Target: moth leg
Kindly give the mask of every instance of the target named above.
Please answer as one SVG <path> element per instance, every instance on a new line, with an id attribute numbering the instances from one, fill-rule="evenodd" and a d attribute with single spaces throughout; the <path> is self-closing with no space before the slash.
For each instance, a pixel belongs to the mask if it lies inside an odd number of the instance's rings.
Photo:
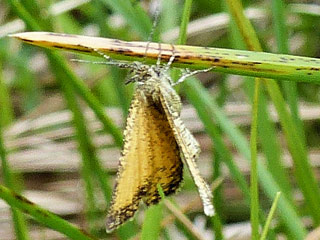
<path id="1" fill-rule="evenodd" d="M 171 85 L 173 86 L 177 85 L 179 84 L 186 80 L 186 78 L 190 77 L 199 73 L 207 72 L 211 71 L 214 67 L 209 68 L 200 70 L 190 71 L 190 69 L 186 69 L 184 73 L 182 75 L 176 82 Z"/>

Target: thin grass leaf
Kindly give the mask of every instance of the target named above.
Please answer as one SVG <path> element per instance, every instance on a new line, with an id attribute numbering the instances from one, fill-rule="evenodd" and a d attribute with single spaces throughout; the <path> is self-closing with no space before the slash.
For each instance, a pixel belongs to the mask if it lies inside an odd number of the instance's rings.
<path id="1" fill-rule="evenodd" d="M 169 209 L 182 225 L 183 225 L 190 235 L 191 236 L 195 239 L 201 240 L 205 240 L 206 239 L 202 236 L 201 232 L 199 232 L 188 218 L 173 204 L 168 200 L 165 199 L 164 201 L 164 205 Z"/>
<path id="2" fill-rule="evenodd" d="M 177 218 L 178 222 L 177 223 L 177 227 L 183 231 L 188 239 L 203 239 L 201 232 L 196 229 L 193 224 L 187 217 L 184 213 L 185 211 L 180 210 L 176 205 L 175 203 L 165 198 L 164 194 L 162 194 L 159 190 L 160 195 L 164 201 L 164 205 L 170 210 L 175 218 Z M 215 193 L 218 187 L 219 188 L 223 181 L 223 177 L 219 177 L 212 183 L 211 188 Z M 169 216 L 164 220 L 162 224 L 163 226 L 167 226 L 169 221 L 167 220 L 171 218 L 171 216 Z M 224 239 L 222 238 L 218 238 L 218 236 L 216 232 L 215 231 L 215 235 L 216 239 Z M 194 199 L 193 203 L 194 203 L 198 202 L 198 199 Z M 213 217 L 218 218 L 217 214 Z M 193 204 L 191 202 L 191 204 L 189 206 Z M 222 226 L 219 227 L 222 228 Z"/>
<path id="3" fill-rule="evenodd" d="M 86 191 L 86 206 L 87 210 L 86 212 L 90 230 L 93 235 L 94 232 L 94 221 L 96 217 L 95 215 L 98 211 L 94 194 L 93 174 L 90 162 L 92 157 L 90 156 L 95 156 L 95 151 L 88 135 L 87 131 L 84 117 L 77 102 L 72 86 L 68 81 L 62 81 L 63 77 L 59 69 L 54 69 L 54 73 L 55 72 L 68 106 L 73 115 L 73 124 L 75 128 L 76 134 L 77 139 L 79 144 L 78 149 L 81 154 L 82 160 L 83 165 L 81 171 Z M 58 58 L 58 56 L 55 58 L 51 57 L 49 53 L 49 58 L 53 60 Z M 56 62 L 52 62 L 52 66 L 56 66 Z"/>
<path id="4" fill-rule="evenodd" d="M 180 44 L 185 44 L 187 39 L 187 28 L 189 21 L 191 12 L 192 0 L 185 0 L 184 6 L 183 9 L 182 17 L 180 27 L 179 35 L 177 43 Z"/>
<path id="5" fill-rule="evenodd" d="M 283 0 L 272 0 L 271 8 L 272 10 L 272 18 L 274 30 L 275 35 L 277 44 L 278 52 L 284 54 L 288 54 L 289 52 L 288 33 L 286 23 L 287 12 L 286 9 L 286 5 Z M 292 116 L 298 129 L 297 129 L 300 133 L 302 139 L 303 137 L 303 142 L 305 142 L 305 138 L 303 128 L 303 123 L 300 118 L 298 108 L 298 98 L 297 87 L 296 83 L 286 82 L 282 82 L 282 86 L 291 111 Z"/>
<path id="6" fill-rule="evenodd" d="M 177 42 L 179 44 L 185 44 L 187 39 L 187 28 L 189 21 L 191 12 L 192 0 L 186 0 L 184 6 L 183 10 L 182 19 L 180 26 L 179 36 Z M 216 237 L 220 237 L 221 240 L 222 238 L 222 225 L 219 217 L 217 213 L 212 218 L 212 222 L 216 222 L 215 223 L 214 225 L 216 229 L 217 230 Z M 172 75 L 174 80 L 178 79 L 179 70 L 173 70 L 173 71 Z M 214 199 L 215 200 L 213 200 L 216 204 L 218 200 Z M 189 232 L 193 229 L 189 227 Z M 202 236 L 193 235 L 196 237 L 200 237 Z M 169 202 L 166 206 L 168 207 Z M 219 176 L 214 176 L 217 177 Z"/>
<path id="7" fill-rule="evenodd" d="M 145 213 L 144 224 L 143 222 L 141 233 L 141 239 L 145 240 L 152 239 L 159 239 L 161 230 L 161 223 L 162 219 L 163 205 L 161 201 L 158 205 L 155 205 L 148 208 Z M 162 188 L 161 188 L 160 184 L 157 184 L 157 188 L 160 196 L 163 201 L 165 199 L 165 195 Z"/>
<path id="8" fill-rule="evenodd" d="M 250 140 L 251 162 L 250 181 L 250 187 L 251 205 L 250 203 L 251 211 L 250 218 L 251 222 L 252 232 L 252 239 L 259 239 L 259 204 L 258 181 L 258 176 L 257 167 L 258 163 L 257 156 L 257 144 L 258 126 L 257 128 L 258 122 L 258 115 L 260 84 L 261 79 L 255 79 L 255 85 L 253 105 L 252 114 L 251 133 Z"/>
<path id="9" fill-rule="evenodd" d="M 259 100 L 260 84 L 261 79 L 256 78 L 254 85 L 254 91 L 252 111 L 252 116 L 250 144 L 251 160 L 250 183 L 251 184 L 250 189 L 251 204 L 250 205 L 251 210 L 250 215 L 252 234 L 251 239 L 259 239 L 259 202 L 258 183 L 258 179 L 257 164 L 258 166 L 257 157 L 257 149 L 258 113 Z M 241 15 L 243 10 L 240 1 L 236 2 L 238 3 L 232 2 L 238 7 L 232 9 L 232 13 L 237 16 L 237 15 Z M 254 32 L 250 33 L 250 28 L 248 35 L 249 37 L 252 36 L 250 40 L 253 41 L 252 46 L 247 43 L 251 41 L 246 42 L 249 46 L 249 50 L 253 50 L 254 46 L 260 44 L 254 42 L 257 38 L 255 37 Z M 237 20 L 248 21 L 246 18 L 241 18 L 239 16 Z M 228 7 L 231 8 L 231 2 L 227 0 Z"/>
<path id="10" fill-rule="evenodd" d="M 84 98 L 88 100 L 94 105 L 94 110 L 102 120 L 105 127 L 110 128 L 111 132 L 114 137 L 115 141 L 118 145 L 122 144 L 121 134 L 111 121 L 107 118 L 101 105 L 82 82 L 74 76 L 74 74 L 69 70 L 62 57 L 55 53 L 48 53 L 48 56 L 55 73 L 64 93 L 64 96 L 70 109 L 73 114 L 73 120 L 77 135 L 79 146 L 83 162 L 83 166 L 82 170 L 85 183 L 89 210 L 88 213 L 88 217 L 89 225 L 92 226 L 95 216 L 92 215 L 99 211 L 98 210 L 95 203 L 94 194 L 94 189 L 92 180 L 97 174 L 97 179 L 99 180 L 102 190 L 107 201 L 110 200 L 111 191 L 106 182 L 106 177 L 96 157 L 94 147 L 90 139 L 89 135 L 85 126 L 86 126 L 84 118 L 78 105 L 74 93 L 74 86 L 72 82 L 78 84 L 77 86 L 81 89 L 83 95 L 87 95 Z M 90 164 L 92 160 L 94 164 Z M 33 22 L 33 19 L 29 20 Z"/>
<path id="11" fill-rule="evenodd" d="M 57 55 L 52 55 L 55 62 L 64 73 L 65 78 L 69 80 L 75 90 L 86 102 L 92 109 L 96 115 L 98 119 L 102 122 L 105 131 L 108 132 L 112 135 L 117 146 L 122 146 L 122 135 L 119 129 L 105 113 L 104 109 L 102 105 L 83 82 L 75 76 L 75 75 L 70 69 L 62 58 Z"/>
<path id="12" fill-rule="evenodd" d="M 287 171 L 284 167 L 284 165 L 281 161 L 281 157 L 282 151 L 280 142 L 277 137 L 277 125 L 272 120 L 269 112 L 268 103 L 265 95 L 265 91 L 260 91 L 258 120 L 259 124 L 258 123 L 259 140 L 262 150 L 266 157 L 267 162 L 268 170 L 272 175 L 279 185 L 281 192 L 285 193 L 288 200 L 293 204 L 292 188 L 290 185 L 289 177 Z M 237 49 L 244 49 L 245 45 L 242 39 L 242 37 L 233 19 L 231 17 L 231 23 L 230 28 L 232 35 L 231 41 L 232 43 L 232 48 Z M 253 103 L 254 88 L 254 84 L 252 84 L 253 79 L 250 77 L 244 77 L 245 90 L 249 98 Z"/>
<path id="13" fill-rule="evenodd" d="M 0 186 L 0 198 L 7 202 L 10 206 L 18 209 L 34 218 L 38 222 L 47 226 L 63 234 L 71 239 L 78 240 L 93 240 L 96 239 L 83 231 L 77 228 L 73 225 L 69 223 L 65 220 L 50 212 L 42 208 L 20 195 L 16 193 L 1 185 Z"/>
<path id="14" fill-rule="evenodd" d="M 320 191 L 311 168 L 308 162 L 309 162 L 306 150 L 304 143 L 299 136 L 299 133 L 292 118 L 286 108 L 286 105 L 281 93 L 278 85 L 275 81 L 270 79 L 271 80 L 264 80 L 270 95 L 279 115 L 281 125 L 284 130 L 289 149 L 296 167 L 295 170 L 297 180 L 305 198 L 308 206 L 309 212 L 316 224 L 320 224 L 320 198 L 319 200 Z M 249 49 L 261 51 L 261 48 L 258 39 L 250 23 L 242 12 L 239 12 L 238 9 L 242 9 L 239 1 L 229 1 L 229 6 L 233 15 L 237 19 L 237 23 L 243 34 L 245 34 L 244 38 Z M 245 29 L 249 31 L 242 31 Z"/>
<path id="15" fill-rule="evenodd" d="M 282 151 L 281 147 L 280 142 L 277 138 L 277 133 L 276 124 L 271 121 L 271 117 L 269 115 L 269 111 L 266 97 L 263 90 L 260 92 L 258 121 L 259 141 L 261 144 L 262 150 L 266 157 L 267 162 L 267 166 L 269 171 L 277 182 L 280 183 L 281 190 L 286 196 L 289 201 L 293 204 L 294 200 L 292 194 L 293 190 L 290 184 L 288 173 L 285 168 L 283 163 L 281 161 L 281 157 Z M 252 79 L 246 79 L 245 83 L 249 97 L 252 99 L 253 97 L 254 86 L 252 84 Z"/>
<path id="16" fill-rule="evenodd" d="M 0 121 L 0 126 L 4 127 L 11 123 L 13 119 L 13 111 L 11 102 L 9 94 L 9 90 L 5 82 L 4 81 L 2 71 L 2 64 L 0 59 L 0 110 L 1 114 Z"/>
<path id="17" fill-rule="evenodd" d="M 214 188 L 213 195 L 213 201 L 214 207 L 217 213 L 216 215 L 211 218 L 211 221 L 216 239 L 224 239 L 223 232 L 223 223 L 220 217 L 221 216 L 222 216 L 224 203 L 223 202 L 223 193 L 222 176 L 221 169 L 223 161 L 218 153 L 219 152 L 215 149 L 212 150 L 213 156 L 213 173 L 212 182 L 215 183 L 220 181 L 220 184 Z M 212 138 L 211 142 L 212 141 L 214 143 Z"/>
<path id="18" fill-rule="evenodd" d="M 11 207 L 11 211 L 13 223 L 16 239 L 21 240 L 26 240 L 30 239 L 28 233 L 25 217 L 22 214 L 15 206 Z M 6 186 L 12 189 L 16 189 L 13 177 L 7 161 L 7 156 L 2 134 L 2 126 L 0 123 L 0 151 L 1 165 L 2 173 Z M 4 112 L 0 111 L 0 116 L 4 116 Z M 0 104 L 0 110 L 3 108 Z M 3 120 L 0 121 L 1 122 L 3 122 Z"/>
<path id="19" fill-rule="evenodd" d="M 115 142 L 118 146 L 122 146 L 122 135 L 120 131 L 106 115 L 103 109 L 103 107 L 96 98 L 80 79 L 79 79 L 74 75 L 65 62 L 62 61 L 62 57 L 56 62 L 59 63 L 60 67 L 65 73 L 65 75 L 71 82 L 74 88 L 78 93 L 78 94 L 82 96 L 87 103 L 93 110 L 104 126 L 106 131 L 110 133 L 114 138 Z M 18 1 L 9 1 L 12 7 L 17 13 L 18 16 L 25 21 L 25 22 L 32 30 L 38 30 L 42 27 L 37 24 L 40 21 L 36 21 L 23 7 Z"/>
<path id="20" fill-rule="evenodd" d="M 184 5 L 182 17 L 180 26 L 178 40 L 177 39 L 177 44 L 185 44 L 187 39 L 187 28 L 189 21 L 191 12 L 192 0 L 186 0 Z M 176 80 L 178 79 L 179 71 L 178 69 L 173 69 L 171 75 L 172 73 L 172 79 Z M 179 91 L 179 89 L 175 89 L 177 90 L 178 93 Z"/>
<path id="21" fill-rule="evenodd" d="M 279 192 L 277 193 L 270 210 L 268 215 L 267 220 L 263 229 L 262 232 L 260 240 L 265 240 L 267 236 L 269 228 L 270 228 L 271 221 L 272 219 L 278 204 L 279 199 L 281 195 L 281 192 Z"/>
<path id="22" fill-rule="evenodd" d="M 269 118 L 268 117 L 266 105 L 264 99 L 263 91 L 258 91 L 259 93 L 258 101 L 259 105 L 258 112 L 258 127 L 257 131 L 260 132 L 258 136 L 260 141 L 264 139 L 263 137 L 263 133 L 271 133 L 275 132 L 275 129 L 272 129 L 271 121 L 267 122 Z M 245 44 L 241 41 L 241 37 L 239 32 L 232 18 L 231 19 L 229 27 L 231 35 L 230 36 L 231 47 L 234 49 L 243 49 Z M 258 230 L 258 220 L 253 218 L 259 218 L 261 223 L 265 222 L 266 217 L 264 211 L 260 208 L 260 212 L 257 211 L 255 206 L 254 208 L 250 203 L 251 213 L 251 218 L 255 221 L 250 223 L 254 229 L 255 227 L 255 233 L 257 236 Z M 255 92 L 257 83 L 252 84 L 252 77 L 244 77 L 245 81 L 244 82 L 245 89 L 248 96 L 251 100 L 253 106 Z M 257 163 L 253 163 L 251 167 L 251 172 L 253 172 L 253 175 L 251 175 L 251 180 L 256 186 L 257 177 L 256 175 Z M 251 186 L 252 196 L 249 196 L 248 198 L 250 202 L 254 202 L 254 199 L 258 199 L 257 193 L 259 188 L 257 189 Z M 256 148 L 251 140 L 250 144 L 250 148 L 254 147 L 254 149 L 251 153 L 251 155 L 256 155 Z M 276 233 L 270 230 L 270 240 L 276 239 Z M 267 157 L 276 155 L 278 146 L 271 150 L 276 154 L 268 154 Z M 267 138 L 271 140 L 277 140 L 275 135 L 270 134 L 270 137 Z M 268 149 L 266 146 L 265 141 L 262 141 L 263 150 Z M 228 10 L 227 3 L 225 3 L 225 8 L 227 12 Z M 253 131 L 253 125 L 250 130 Z M 256 109 L 256 106 L 251 107 Z M 278 159 L 281 158 L 279 154 Z M 254 238 L 253 234 L 250 235 Z M 252 115 L 254 112 L 252 109 Z M 254 119 L 254 116 L 251 117 Z M 254 161 L 258 161 L 257 159 Z"/>
<path id="23" fill-rule="evenodd" d="M 189 80 L 184 82 L 184 89 L 190 102 L 192 102 L 195 107 L 209 134 L 213 134 L 212 137 L 216 137 L 218 131 L 214 129 L 215 123 L 213 119 L 218 123 L 224 133 L 226 133 L 240 153 L 244 156 L 247 161 L 250 161 L 250 148 L 245 138 L 229 119 L 222 113 L 215 101 L 198 81 L 193 81 Z M 306 232 L 297 214 L 295 209 L 285 197 L 282 197 L 279 201 L 279 208 L 282 209 L 280 215 L 285 225 L 295 237 L 296 240 L 301 239 L 305 236 Z M 274 198 L 276 194 L 280 190 L 279 186 L 265 167 L 261 163 L 258 166 L 258 175 L 262 186 L 267 195 L 271 198 Z M 230 166 L 232 170 L 230 170 L 231 174 L 235 173 L 235 175 L 241 182 L 241 189 L 248 198 L 250 195 L 249 190 L 246 184 L 246 181 L 243 182 L 241 173 L 238 173 L 237 169 L 233 162 L 231 157 L 227 150 L 222 152 L 221 149 L 224 149 L 222 139 L 216 138 L 215 144 L 219 144 L 217 148 L 221 152 L 219 153 L 224 160 L 228 167 Z"/>
<path id="24" fill-rule="evenodd" d="M 161 227 L 162 215 L 163 209 L 163 205 L 164 204 L 160 203 L 159 204 L 151 206 L 146 210 L 141 232 L 141 239 L 144 240 L 155 239 L 160 239 Z"/>
<path id="25" fill-rule="evenodd" d="M 216 48 L 210 48 L 180 45 L 175 45 L 174 50 L 177 57 L 172 66 L 194 69 L 201 69 L 210 67 L 214 67 L 213 71 L 242 75 L 277 79 L 298 82 L 320 83 L 320 60 L 316 58 L 303 57 L 299 56 L 267 53 L 239 50 Z M 47 48 L 72 51 L 101 57 L 94 49 L 111 57 L 114 59 L 130 61 L 144 61 L 155 64 L 161 50 L 161 58 L 166 63 L 172 54 L 172 45 L 161 43 L 161 49 L 158 43 L 138 42 L 130 42 L 114 39 L 92 37 L 76 35 L 62 34 L 43 32 L 27 32 L 9 35 L 30 44 Z M 149 46 L 148 52 L 144 53 L 148 44 Z"/>
<path id="26" fill-rule="evenodd" d="M 3 135 L 3 131 L 4 126 L 9 124 L 11 122 L 13 115 L 11 107 L 9 101 L 9 95 L 6 87 L 3 81 L 2 76 L 2 72 L 0 69 L 0 96 L 1 94 L 0 101 L 0 148 L 1 168 L 2 172 L 3 180 L 6 186 L 11 189 L 15 190 L 16 188 L 15 180 L 11 172 L 7 158 L 7 152 L 4 141 Z M 27 223 L 24 217 L 20 211 L 13 207 L 11 207 L 11 211 L 13 224 L 16 238 L 19 240 L 26 240 L 30 239 L 27 227 Z M 0 64 L 1 66 L 1 61 Z"/>
<path id="27" fill-rule="evenodd" d="M 140 8 L 138 4 L 134 7 L 130 1 L 105 0 L 100 0 L 101 2 L 102 3 L 108 6 L 114 10 L 116 12 L 120 14 L 126 19 L 128 24 L 135 30 L 145 39 L 150 35 L 152 25 L 150 20 L 144 11 Z"/>

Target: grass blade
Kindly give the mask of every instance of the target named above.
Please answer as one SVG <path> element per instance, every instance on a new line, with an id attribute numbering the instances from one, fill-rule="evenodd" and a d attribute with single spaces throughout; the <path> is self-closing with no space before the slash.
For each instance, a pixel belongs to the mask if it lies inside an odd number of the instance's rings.
<path id="1" fill-rule="evenodd" d="M 271 222 L 272 219 L 278 204 L 279 199 L 281 195 L 281 192 L 278 192 L 276 195 L 276 196 L 271 207 L 270 211 L 268 215 L 267 220 L 263 229 L 260 240 L 265 240 L 267 236 L 267 235 Z"/>
<path id="2" fill-rule="evenodd" d="M 320 224 L 320 200 L 318 196 L 320 195 L 320 190 L 317 183 L 309 162 L 305 146 L 303 141 L 299 136 L 298 128 L 286 108 L 286 105 L 278 85 L 275 81 L 270 79 L 271 80 L 263 80 L 267 88 L 270 96 L 277 110 L 282 128 L 283 128 L 288 145 L 289 150 L 292 156 L 295 166 L 295 172 L 298 184 L 306 200 L 308 206 L 309 212 L 316 224 Z M 237 23 L 240 30 L 244 36 L 243 36 L 246 41 L 247 47 L 252 50 L 261 51 L 261 47 L 253 28 L 248 20 L 243 13 L 240 1 L 229 1 L 229 7 Z"/>
<path id="3" fill-rule="evenodd" d="M 141 235 L 141 239 L 144 240 L 155 239 L 160 239 L 161 225 L 162 217 L 163 205 L 164 204 L 160 203 L 159 204 L 152 206 L 147 209 L 145 213 L 144 222 L 142 226 Z"/>
<path id="4" fill-rule="evenodd" d="M 71 239 L 78 240 L 94 240 L 95 238 L 89 235 L 82 230 L 77 228 L 65 220 L 46 210 L 42 208 L 20 195 L 4 187 L 5 186 L 0 185 L 0 198 L 4 200 L 12 207 L 16 208 L 25 213 L 33 217 L 37 221 L 65 235 Z"/>
<path id="5" fill-rule="evenodd" d="M 260 79 L 255 79 L 255 84 L 254 97 L 252 113 L 251 133 L 250 142 L 251 161 L 250 182 L 250 189 L 251 203 L 250 205 L 251 209 L 250 220 L 251 218 L 252 235 L 252 239 L 259 239 L 259 202 L 258 183 L 258 179 L 257 164 L 258 166 L 257 157 L 257 144 L 258 126 L 257 128 L 258 122 L 258 114 L 260 83 Z"/>
<path id="6" fill-rule="evenodd" d="M 287 33 L 286 19 L 287 15 L 286 8 L 285 4 L 283 0 L 272 0 L 271 8 L 272 10 L 272 18 L 275 36 L 277 41 L 278 53 L 289 54 L 288 31 Z M 288 82 L 282 82 L 282 86 L 284 90 L 287 101 L 290 108 L 293 119 L 294 120 L 302 139 L 305 143 L 304 137 L 303 124 L 300 118 L 298 108 L 298 100 L 297 87 L 296 83 Z"/>
<path id="7" fill-rule="evenodd" d="M 221 111 L 215 101 L 198 81 L 191 81 L 191 79 L 183 83 L 185 88 L 184 88 L 189 100 L 193 103 L 209 134 L 217 134 L 217 130 L 214 129 L 215 124 L 212 119 L 215 119 L 223 132 L 227 134 L 239 152 L 244 156 L 247 161 L 250 161 L 250 149 L 245 138 L 229 119 Z M 286 226 L 295 237 L 296 240 L 301 239 L 305 236 L 306 232 L 297 214 L 295 209 L 285 197 L 282 197 L 279 201 L 279 208 L 281 209 L 280 216 Z M 271 198 L 275 197 L 276 193 L 280 191 L 280 187 L 276 182 L 271 175 L 263 165 L 259 163 L 258 168 L 258 175 L 262 186 L 267 195 Z M 228 156 L 228 151 L 224 151 L 220 153 L 227 165 L 232 167 L 232 171 L 237 169 L 230 160 Z M 246 182 L 240 184 L 244 190 L 245 196 L 249 196 L 248 189 L 246 186 Z M 223 144 L 221 139 L 219 142 L 215 141 L 215 144 L 220 143 L 217 150 L 223 149 Z M 236 177 L 242 179 L 241 174 Z"/>
<path id="8" fill-rule="evenodd" d="M 250 76 L 269 78 L 299 82 L 320 83 L 320 60 L 316 58 L 302 57 L 298 56 L 239 50 L 216 48 L 208 48 L 192 46 L 178 45 L 174 45 L 175 51 L 177 57 L 172 66 L 196 69 L 214 67 L 214 71 Z M 60 34 L 44 32 L 27 32 L 9 35 L 33 45 L 54 49 L 62 49 L 97 56 L 99 55 L 92 49 L 96 49 L 115 59 L 131 61 L 143 61 L 147 60 L 147 63 L 155 63 L 160 51 L 158 43 L 150 43 L 148 52 L 145 55 L 145 49 L 149 42 L 128 42 L 114 39 L 91 37 L 76 35 Z M 161 43 L 161 54 L 163 62 L 167 62 L 172 53 L 172 45 Z"/>
<path id="9" fill-rule="evenodd" d="M 29 238 L 25 219 L 21 212 L 15 207 L 13 207 L 15 206 L 11 207 L 11 211 L 13 223 L 16 239 L 21 240 L 28 240 Z M 2 173 L 4 180 L 5 184 L 11 189 L 15 189 L 11 172 L 8 165 L 6 155 L 6 151 L 4 145 L 2 134 L 2 128 L 0 125 L 0 153 L 1 163 Z M 0 111 L 0 115 L 2 114 Z"/>
<path id="10" fill-rule="evenodd" d="M 2 71 L 1 60 L 0 63 L 0 105 L 1 113 L 0 122 L 0 126 L 4 127 L 5 126 L 11 123 L 13 119 L 13 111 L 12 106 L 10 100 L 9 92 L 5 82 L 4 81 Z"/>
<path id="11" fill-rule="evenodd" d="M 4 124 L 8 124 L 11 119 L 10 112 L 10 108 L 8 103 L 9 99 L 8 93 L 0 97 L 4 100 L 0 99 L 0 151 L 1 165 L 2 174 L 4 182 L 8 188 L 12 189 L 16 189 L 16 188 L 13 176 L 7 160 L 7 153 L 4 141 L 3 134 L 3 130 Z M 16 238 L 19 240 L 26 240 L 30 239 L 28 233 L 26 222 L 24 217 L 21 212 L 14 207 L 11 207 L 11 211 L 12 217 Z M 1 87 L 0 93 L 7 93 L 2 80 L 2 73 L 0 69 L 0 89 Z"/>

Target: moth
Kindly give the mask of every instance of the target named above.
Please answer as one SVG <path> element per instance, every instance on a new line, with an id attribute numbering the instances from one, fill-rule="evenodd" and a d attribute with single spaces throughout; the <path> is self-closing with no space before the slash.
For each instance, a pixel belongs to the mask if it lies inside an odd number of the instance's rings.
<path id="1" fill-rule="evenodd" d="M 111 232 L 126 221 L 134 216 L 141 201 L 148 206 L 159 202 L 161 198 L 158 191 L 157 184 L 161 186 L 165 195 L 169 195 L 176 192 L 183 178 L 183 163 L 187 166 L 198 189 L 203 205 L 205 214 L 209 216 L 214 215 L 214 209 L 211 202 L 212 198 L 211 190 L 200 174 L 196 161 L 200 152 L 199 144 L 180 118 L 182 104 L 179 96 L 173 88 L 173 83 L 168 73 L 170 66 L 174 60 L 174 54 L 172 54 L 167 65 L 160 65 L 160 55 L 156 65 L 147 65 L 139 62 L 117 64 L 121 67 L 127 67 L 131 69 L 130 77 L 127 83 L 134 82 L 136 86 L 130 108 L 124 133 L 124 147 L 122 151 L 117 177 L 112 200 L 107 216 L 106 225 L 107 232 Z M 177 83 L 181 82 L 190 76 L 200 72 L 205 72 L 211 69 L 207 69 L 187 73 L 180 78 Z M 110 61 L 108 56 L 102 55 L 106 58 Z"/>
<path id="2" fill-rule="evenodd" d="M 49 48 L 56 48 L 98 54 L 104 57 L 107 61 L 95 63 L 119 66 L 117 67 L 130 69 L 130 77 L 127 83 L 135 82 L 136 88 L 130 108 L 124 133 L 124 147 L 121 155 L 117 177 L 111 204 L 107 215 L 106 226 L 107 232 L 111 232 L 129 219 L 133 217 L 141 201 L 148 205 L 159 203 L 160 199 L 157 186 L 160 185 L 166 196 L 175 193 L 180 186 L 183 176 L 183 163 L 187 166 L 196 185 L 202 201 L 205 214 L 209 216 L 215 215 L 212 203 L 212 194 L 210 188 L 201 176 L 196 162 L 200 152 L 200 146 L 191 133 L 186 127 L 180 117 L 181 107 L 181 101 L 173 86 L 184 81 L 188 77 L 198 73 L 210 71 L 212 68 L 190 72 L 182 75 L 175 84 L 169 76 L 169 69 L 175 58 L 175 52 L 173 44 L 171 54 L 167 46 L 164 49 L 160 43 L 157 63 L 151 66 L 138 62 L 115 61 L 103 53 L 107 48 L 116 53 L 118 48 L 123 52 L 136 54 L 119 46 L 120 40 L 113 41 L 109 39 L 87 37 L 74 35 L 40 32 L 31 33 L 21 33 L 12 36 L 32 44 Z M 161 48 L 165 53 L 165 58 L 169 59 L 166 65 L 161 65 Z M 145 56 L 149 45 L 153 53 L 157 50 L 153 44 L 149 42 L 145 50 Z M 136 50 L 144 46 L 137 43 Z"/>

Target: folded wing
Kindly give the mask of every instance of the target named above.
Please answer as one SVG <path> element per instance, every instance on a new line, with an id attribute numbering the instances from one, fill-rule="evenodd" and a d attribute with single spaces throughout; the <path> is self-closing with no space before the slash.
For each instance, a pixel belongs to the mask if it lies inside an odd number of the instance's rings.
<path id="1" fill-rule="evenodd" d="M 182 179 L 182 162 L 180 158 L 179 148 L 177 144 L 173 133 L 164 111 L 161 106 L 153 102 L 152 99 L 145 99 L 142 92 L 137 90 L 132 101 L 127 121 L 127 125 L 124 134 L 125 138 L 124 143 L 124 147 L 120 161 L 116 184 L 111 205 L 107 217 L 107 232 L 110 232 L 132 217 L 138 208 L 139 204 L 142 200 L 148 205 L 157 203 L 160 199 L 157 187 L 159 183 L 166 195 L 173 193 L 177 190 Z"/>
<path id="2" fill-rule="evenodd" d="M 198 191 L 202 200 L 204 208 L 204 211 L 207 216 L 214 216 L 214 208 L 212 204 L 212 193 L 208 185 L 201 176 L 198 168 L 195 161 L 198 156 L 200 152 L 200 148 L 198 143 L 191 133 L 186 127 L 182 121 L 180 117 L 180 113 L 174 111 L 170 104 L 170 102 L 172 91 L 170 95 L 166 90 L 166 88 L 161 88 L 160 100 L 167 117 L 175 136 L 177 142 L 180 148 L 182 156 L 198 189 Z"/>

